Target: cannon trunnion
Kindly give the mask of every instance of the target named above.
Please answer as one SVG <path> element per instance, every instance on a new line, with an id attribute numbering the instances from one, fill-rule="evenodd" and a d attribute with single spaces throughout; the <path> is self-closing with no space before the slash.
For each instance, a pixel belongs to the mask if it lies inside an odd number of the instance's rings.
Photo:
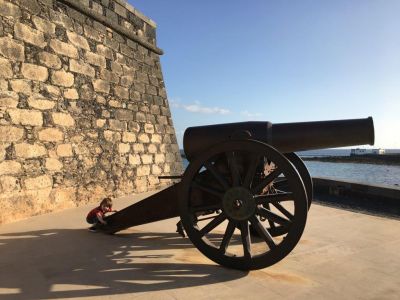
<path id="1" fill-rule="evenodd" d="M 348 120 L 279 124 L 274 125 L 268 122 L 249 122 L 193 127 L 187 129 L 184 138 L 184 151 L 190 162 L 180 182 L 107 218 L 108 225 L 105 230 L 111 233 L 136 225 L 174 217 L 179 215 L 190 240 L 208 258 L 226 267 L 245 270 L 256 269 L 267 267 L 279 261 L 289 254 L 299 241 L 304 230 L 313 195 L 311 177 L 302 161 L 294 152 L 304 150 L 365 144 L 374 144 L 374 134 L 372 118 Z"/>

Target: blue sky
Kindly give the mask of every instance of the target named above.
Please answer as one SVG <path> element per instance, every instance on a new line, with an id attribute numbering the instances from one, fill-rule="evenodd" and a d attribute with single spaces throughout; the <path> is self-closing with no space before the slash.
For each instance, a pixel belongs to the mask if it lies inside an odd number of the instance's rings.
<path id="1" fill-rule="evenodd" d="M 375 124 L 375 147 L 400 148 L 400 0 L 390 0 L 281 1 L 251 0 L 211 1 L 165 0 L 128 0 L 132 5 L 157 23 L 157 43 L 165 52 L 161 60 L 167 92 L 179 144 L 186 127 L 197 125 L 252 120 L 266 120 L 274 123 L 373 117 Z"/>

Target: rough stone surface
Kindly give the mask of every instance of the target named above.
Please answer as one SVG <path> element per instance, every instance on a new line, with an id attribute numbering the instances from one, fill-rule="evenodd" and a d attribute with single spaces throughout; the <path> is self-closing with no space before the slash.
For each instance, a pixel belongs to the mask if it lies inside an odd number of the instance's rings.
<path id="1" fill-rule="evenodd" d="M 33 111 L 26 109 L 13 109 L 8 111 L 9 114 L 12 122 L 14 124 L 28 125 L 35 126 L 42 126 L 43 122 L 43 120 L 42 113 L 38 111 Z"/>
<path id="2" fill-rule="evenodd" d="M 105 15 L 112 24 L 107 26 L 68 6 L 67 2 L 51 0 L 0 0 L 0 207 L 9 207 L 13 202 L 13 209 L 0 210 L 0 222 L 26 217 L 30 215 L 82 204 L 91 201 L 98 202 L 102 197 L 123 195 L 156 189 L 171 182 L 158 180 L 158 175 L 180 175 L 182 167 L 170 114 L 158 55 L 122 34 L 119 29 L 123 27 L 140 38 L 155 46 L 155 24 L 121 0 L 84 0 L 75 2 L 86 7 L 94 13 Z"/>
<path id="3" fill-rule="evenodd" d="M 32 64 L 27 63 L 23 63 L 21 71 L 23 76 L 28 79 L 32 80 L 45 81 L 48 79 L 48 72 L 47 68 L 40 66 Z"/>
<path id="4" fill-rule="evenodd" d="M 0 37 L 0 54 L 9 59 L 19 61 L 24 61 L 25 57 L 25 50 L 23 45 L 19 43 L 15 40 L 8 37 Z"/>

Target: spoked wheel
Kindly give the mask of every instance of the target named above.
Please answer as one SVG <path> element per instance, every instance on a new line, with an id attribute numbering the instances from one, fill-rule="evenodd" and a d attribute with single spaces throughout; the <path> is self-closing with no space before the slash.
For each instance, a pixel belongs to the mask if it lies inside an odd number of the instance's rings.
<path id="1" fill-rule="evenodd" d="M 308 203 L 308 209 L 310 209 L 313 197 L 313 184 L 311 176 L 309 173 L 307 168 L 301 158 L 297 154 L 293 153 L 284 153 L 285 157 L 293 164 L 302 179 L 306 191 Z M 279 236 L 287 233 L 287 229 L 282 226 L 271 221 L 269 221 L 270 229 L 269 231 L 272 236 Z M 282 192 L 286 191 L 289 187 L 286 179 L 282 178 L 275 181 L 274 186 L 275 191 L 282 191 Z"/>
<path id="2" fill-rule="evenodd" d="M 261 142 L 250 140 L 231 140 L 219 144 L 206 151 L 189 164 L 182 179 L 179 205 L 183 225 L 191 241 L 202 253 L 215 262 L 227 267 L 244 270 L 265 268 L 279 261 L 289 254 L 299 241 L 305 226 L 307 215 L 307 195 L 302 181 L 294 166 L 285 157 L 272 147 Z M 286 180 L 288 188 L 284 192 L 280 191 L 271 193 L 270 188 L 277 179 Z M 285 234 L 274 238 L 269 232 L 271 228 L 269 222 L 277 224 L 286 230 Z M 250 224 L 257 232 L 259 237 L 251 236 L 249 228 Z M 272 164 L 273 168 L 263 168 Z M 201 217 L 207 213 L 208 217 Z"/>

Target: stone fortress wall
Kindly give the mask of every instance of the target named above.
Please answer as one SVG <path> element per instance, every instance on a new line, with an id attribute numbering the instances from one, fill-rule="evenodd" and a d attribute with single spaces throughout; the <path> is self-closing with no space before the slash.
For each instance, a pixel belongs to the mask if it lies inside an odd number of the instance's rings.
<path id="1" fill-rule="evenodd" d="M 104 196 L 119 196 L 156 189 L 170 182 L 158 180 L 158 176 L 182 174 L 182 164 L 168 103 L 159 57 L 162 52 L 156 45 L 156 24 L 122 0 L 0 0 L 0 223 L 100 200 Z"/>

